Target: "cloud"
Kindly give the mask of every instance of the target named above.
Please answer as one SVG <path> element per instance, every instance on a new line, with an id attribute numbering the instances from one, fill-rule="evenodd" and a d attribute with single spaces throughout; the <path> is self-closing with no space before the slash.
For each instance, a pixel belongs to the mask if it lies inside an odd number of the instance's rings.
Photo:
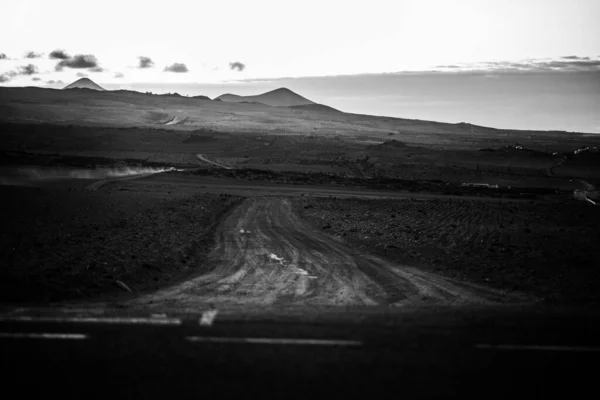
<path id="1" fill-rule="evenodd" d="M 186 65 L 182 63 L 175 63 L 171 65 L 164 68 L 164 71 L 169 72 L 184 73 L 188 72 L 188 69 Z"/>
<path id="2" fill-rule="evenodd" d="M 0 53 L 0 60 L 4 60 L 8 59 L 8 58 L 5 53 Z"/>
<path id="3" fill-rule="evenodd" d="M 24 57 L 29 59 L 33 59 L 42 57 L 44 55 L 41 53 L 37 53 L 33 51 L 30 51 L 26 53 Z"/>
<path id="4" fill-rule="evenodd" d="M 568 61 L 553 61 L 545 63 L 540 65 L 553 70 L 560 70 L 583 71 L 587 70 L 592 71 L 600 71 L 600 60 L 590 60 L 578 59 L 580 60 Z"/>
<path id="5" fill-rule="evenodd" d="M 48 84 L 63 84 L 63 81 L 59 80 L 49 80 L 45 82 Z"/>
<path id="6" fill-rule="evenodd" d="M 114 75 L 114 78 L 124 78 L 124 74 L 120 72 L 116 72 Z"/>
<path id="7" fill-rule="evenodd" d="M 5 74 L 0 74 L 0 83 L 2 83 L 9 82 L 11 79 L 12 78 Z"/>
<path id="8" fill-rule="evenodd" d="M 88 70 L 91 72 L 103 72 L 106 70 L 103 68 L 98 66 L 90 69 Z"/>
<path id="9" fill-rule="evenodd" d="M 590 60 L 590 57 L 580 57 L 573 55 L 569 56 L 565 56 L 561 57 L 562 59 L 571 60 Z"/>
<path id="10" fill-rule="evenodd" d="M 52 59 L 66 60 L 70 58 L 70 55 L 65 52 L 65 51 L 60 49 L 56 49 L 51 52 L 50 51 L 49 58 Z"/>
<path id="11" fill-rule="evenodd" d="M 32 80 L 33 81 L 41 81 L 41 78 L 37 77 L 33 77 Z"/>
<path id="12" fill-rule="evenodd" d="M 57 71 L 61 71 L 64 67 L 77 69 L 94 68 L 98 67 L 98 62 L 97 58 L 93 55 L 89 54 L 85 55 L 81 54 L 78 54 L 72 57 L 61 61 L 57 64 L 55 68 Z"/>
<path id="13" fill-rule="evenodd" d="M 33 75 L 38 73 L 38 69 L 35 65 L 31 64 L 27 64 L 29 65 L 18 67 L 19 72 L 17 72 L 21 75 Z"/>
<path id="14" fill-rule="evenodd" d="M 154 65 L 154 63 L 151 58 L 143 56 L 139 56 L 138 59 L 139 59 L 139 63 L 138 68 L 144 69 L 153 67 Z"/>
<path id="15" fill-rule="evenodd" d="M 447 72 L 491 72 L 495 73 L 510 72 L 572 72 L 593 71 L 600 72 L 600 60 L 593 60 L 588 57 L 569 56 L 565 56 L 558 59 L 530 59 L 517 62 L 511 61 L 492 61 L 476 63 L 455 65 L 442 65 L 435 67 L 438 71 L 441 70 Z"/>
<path id="16" fill-rule="evenodd" d="M 229 65 L 230 70 L 236 70 L 240 72 L 244 70 L 246 65 L 238 61 L 234 61 L 236 62 L 230 62 Z"/>
<path id="17" fill-rule="evenodd" d="M 76 77 L 87 77 L 88 75 L 82 72 L 78 72 L 76 75 Z"/>

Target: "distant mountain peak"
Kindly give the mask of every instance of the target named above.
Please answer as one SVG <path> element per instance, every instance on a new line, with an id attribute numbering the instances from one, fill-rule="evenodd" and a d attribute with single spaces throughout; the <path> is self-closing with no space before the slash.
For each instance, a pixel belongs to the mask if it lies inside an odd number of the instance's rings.
<path id="1" fill-rule="evenodd" d="M 241 96 L 229 93 L 220 96 L 214 99 L 229 102 L 259 103 L 271 106 L 280 107 L 287 107 L 316 104 L 313 101 L 309 100 L 287 88 L 283 87 L 258 95 L 248 96 Z"/>
<path id="2" fill-rule="evenodd" d="M 285 87 L 283 87 L 275 89 L 267 93 L 280 92 L 287 92 L 296 94 L 293 91 Z"/>
<path id="3" fill-rule="evenodd" d="M 105 91 L 105 89 L 100 86 L 87 77 L 85 77 L 77 80 L 63 88 L 63 90 L 66 89 L 73 89 L 77 88 L 82 89 L 88 89 L 101 91 Z"/>

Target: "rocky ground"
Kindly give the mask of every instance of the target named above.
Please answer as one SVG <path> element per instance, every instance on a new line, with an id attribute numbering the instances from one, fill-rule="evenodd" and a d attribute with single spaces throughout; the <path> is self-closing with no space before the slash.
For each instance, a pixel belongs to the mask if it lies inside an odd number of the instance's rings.
<path id="1" fill-rule="evenodd" d="M 238 202 L 239 198 L 223 195 L 184 195 L 173 193 L 165 197 L 147 193 L 114 190 L 90 193 L 75 187 L 24 187 L 0 186 L 0 195 L 4 201 L 0 212 L 0 301 L 21 302 L 42 302 L 69 299 L 85 299 L 102 295 L 144 291 L 159 287 L 194 272 L 211 249 L 216 225 L 222 215 Z"/>
<path id="2" fill-rule="evenodd" d="M 373 252 L 400 263 L 417 266 L 446 276 L 470 281 L 508 290 L 525 292 L 551 303 L 599 303 L 600 297 L 596 289 L 600 283 L 600 262 L 597 245 L 600 241 L 600 233 L 597 228 L 600 218 L 600 209 L 583 203 L 544 203 L 516 202 L 510 203 L 455 200 L 371 200 L 320 198 L 304 198 L 294 200 L 297 212 L 317 226 L 364 252 Z"/>

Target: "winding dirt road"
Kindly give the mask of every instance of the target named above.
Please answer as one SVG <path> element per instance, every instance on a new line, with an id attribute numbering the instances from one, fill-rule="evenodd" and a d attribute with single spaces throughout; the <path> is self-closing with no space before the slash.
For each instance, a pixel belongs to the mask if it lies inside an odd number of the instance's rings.
<path id="1" fill-rule="evenodd" d="M 345 244 L 313 227 L 295 214 L 288 199 L 270 197 L 266 198 L 250 198 L 232 212 L 220 227 L 217 246 L 210 256 L 210 268 L 191 280 L 136 299 L 130 305 L 153 307 L 175 307 L 182 310 L 198 308 L 209 303 L 223 305 L 285 305 L 357 306 L 362 305 L 474 304 L 484 304 L 511 301 L 510 297 L 502 292 L 478 286 L 456 282 L 409 267 L 392 264 L 376 257 L 358 254 Z"/>
<path id="2" fill-rule="evenodd" d="M 204 162 L 229 170 L 233 168 L 219 163 L 211 160 L 205 157 L 201 154 L 196 154 L 197 159 Z"/>

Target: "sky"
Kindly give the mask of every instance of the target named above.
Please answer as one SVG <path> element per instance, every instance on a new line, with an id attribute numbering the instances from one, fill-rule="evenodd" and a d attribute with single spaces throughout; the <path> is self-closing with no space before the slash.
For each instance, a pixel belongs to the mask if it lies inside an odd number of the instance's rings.
<path id="1" fill-rule="evenodd" d="M 512 128 L 576 130 L 600 133 L 600 83 L 600 0 L 372 0 L 367 1 L 307 0 L 302 1 L 240 0 L 149 1 L 21 0 L 3 4 L 4 21 L 0 26 L 0 85 L 60 87 L 85 75 L 107 88 L 125 88 L 215 96 L 230 91 L 246 95 L 285 86 L 311 99 L 351 112 L 454 122 L 463 121 Z"/>

